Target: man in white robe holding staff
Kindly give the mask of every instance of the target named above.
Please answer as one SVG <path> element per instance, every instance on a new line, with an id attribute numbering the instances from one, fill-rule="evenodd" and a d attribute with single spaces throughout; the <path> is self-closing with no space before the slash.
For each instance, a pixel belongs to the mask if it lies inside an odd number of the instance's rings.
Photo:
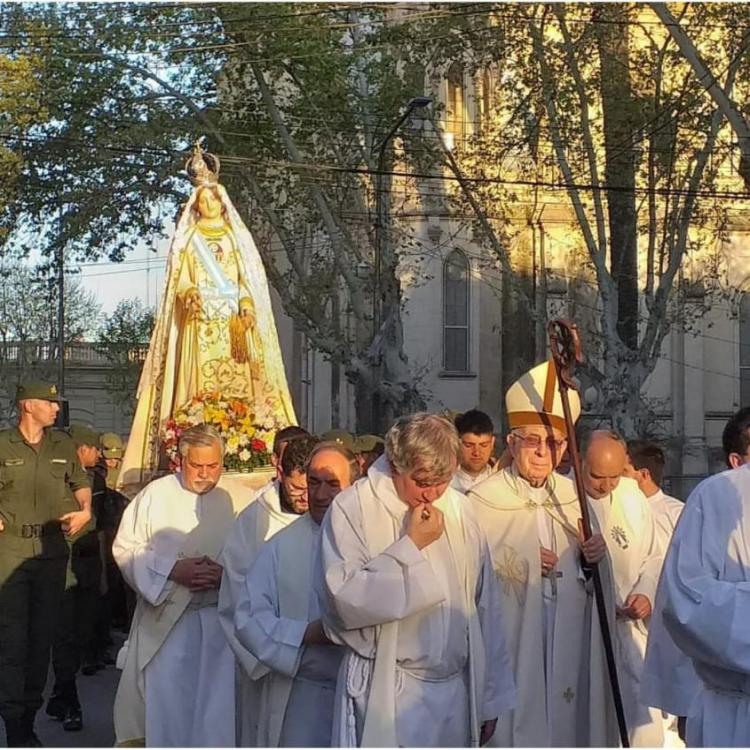
<path id="1" fill-rule="evenodd" d="M 530 369 L 507 390 L 505 401 L 510 431 L 506 441 L 513 463 L 469 490 L 468 497 L 487 536 L 502 595 L 503 619 L 518 692 L 517 707 L 492 740 L 494 746 L 613 746 L 618 740 L 592 589 L 584 564 L 600 562 L 607 550 L 600 534 L 582 542 L 579 529 L 581 512 L 574 482 L 554 471 L 568 446 L 568 433 L 554 365 L 550 360 Z M 573 421 L 580 415 L 580 402 L 575 391 L 569 395 Z"/>
<path id="2" fill-rule="evenodd" d="M 321 557 L 324 586 L 323 623 L 328 638 L 347 647 L 339 677 L 332 746 L 479 746 L 489 741 L 499 719 L 514 705 L 515 692 L 504 640 L 498 592 L 485 537 L 464 497 L 449 486 L 458 462 L 459 442 L 455 426 L 445 417 L 422 413 L 398 419 L 386 436 L 386 451 L 364 478 L 335 498 L 322 525 Z"/>

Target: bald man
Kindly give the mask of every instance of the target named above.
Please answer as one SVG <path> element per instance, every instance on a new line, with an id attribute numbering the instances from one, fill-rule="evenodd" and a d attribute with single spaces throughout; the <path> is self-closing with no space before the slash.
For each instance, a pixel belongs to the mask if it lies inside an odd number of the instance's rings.
<path id="1" fill-rule="evenodd" d="M 585 443 L 583 479 L 592 513 L 592 530 L 604 540 L 608 567 L 602 566 L 602 575 L 611 574 L 614 583 L 616 626 L 614 636 L 615 654 L 631 744 L 635 747 L 662 747 L 664 740 L 663 718 L 660 711 L 641 705 L 638 698 L 647 638 L 647 619 L 651 613 L 664 553 L 660 545 L 652 512 L 645 497 L 634 480 L 623 477 L 627 462 L 627 446 L 617 433 L 606 431 L 594 431 Z"/>
<path id="2" fill-rule="evenodd" d="M 333 499 L 359 477 L 359 467 L 354 455 L 342 443 L 320 443 L 312 452 L 307 468 L 309 511 L 282 530 L 263 546 L 246 576 L 235 612 L 234 623 L 236 639 L 259 661 L 250 677 L 258 683 L 259 696 L 257 736 L 252 746 L 265 747 L 331 747 L 336 679 L 344 649 L 331 643 L 323 631 L 314 575 L 319 571 L 318 561 L 320 525 Z"/>

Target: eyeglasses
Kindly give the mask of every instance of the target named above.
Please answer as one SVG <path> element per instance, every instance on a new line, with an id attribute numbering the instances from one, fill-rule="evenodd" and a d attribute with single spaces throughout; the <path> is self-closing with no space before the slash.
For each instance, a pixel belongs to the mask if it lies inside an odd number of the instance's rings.
<path id="1" fill-rule="evenodd" d="M 544 444 L 550 452 L 561 452 L 567 441 L 565 438 L 558 440 L 552 437 L 543 438 L 538 435 L 523 435 L 513 432 L 512 436 L 520 441 L 525 448 L 537 450 Z"/>

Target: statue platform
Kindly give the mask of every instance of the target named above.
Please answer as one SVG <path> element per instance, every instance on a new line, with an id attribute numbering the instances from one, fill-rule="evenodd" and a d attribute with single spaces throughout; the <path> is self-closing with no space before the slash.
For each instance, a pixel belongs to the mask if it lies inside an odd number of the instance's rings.
<path id="1" fill-rule="evenodd" d="M 242 472 L 225 472 L 220 479 L 218 486 L 226 490 L 232 498 L 235 510 L 238 514 L 249 504 L 256 491 L 275 478 L 277 472 L 273 467 L 269 467 L 256 470 L 248 473 Z"/>
<path id="2" fill-rule="evenodd" d="M 276 472 L 274 468 L 269 466 L 250 472 L 224 472 L 217 485 L 227 491 L 231 495 L 236 514 L 241 512 L 250 502 L 256 491 L 275 478 Z M 122 487 L 121 492 L 132 500 L 147 483 L 127 484 Z"/>

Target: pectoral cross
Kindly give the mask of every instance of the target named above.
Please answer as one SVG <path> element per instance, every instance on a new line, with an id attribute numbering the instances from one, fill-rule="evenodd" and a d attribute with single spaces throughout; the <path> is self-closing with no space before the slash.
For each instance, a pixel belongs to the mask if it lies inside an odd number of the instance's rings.
<path id="1" fill-rule="evenodd" d="M 542 575 L 550 580 L 551 588 L 553 596 L 557 596 L 557 579 L 563 577 L 563 573 L 564 572 L 560 571 L 553 570 L 542 574 Z"/>
<path id="2" fill-rule="evenodd" d="M 575 693 L 569 685 L 563 694 L 563 697 L 567 703 L 571 703 L 575 696 Z"/>

